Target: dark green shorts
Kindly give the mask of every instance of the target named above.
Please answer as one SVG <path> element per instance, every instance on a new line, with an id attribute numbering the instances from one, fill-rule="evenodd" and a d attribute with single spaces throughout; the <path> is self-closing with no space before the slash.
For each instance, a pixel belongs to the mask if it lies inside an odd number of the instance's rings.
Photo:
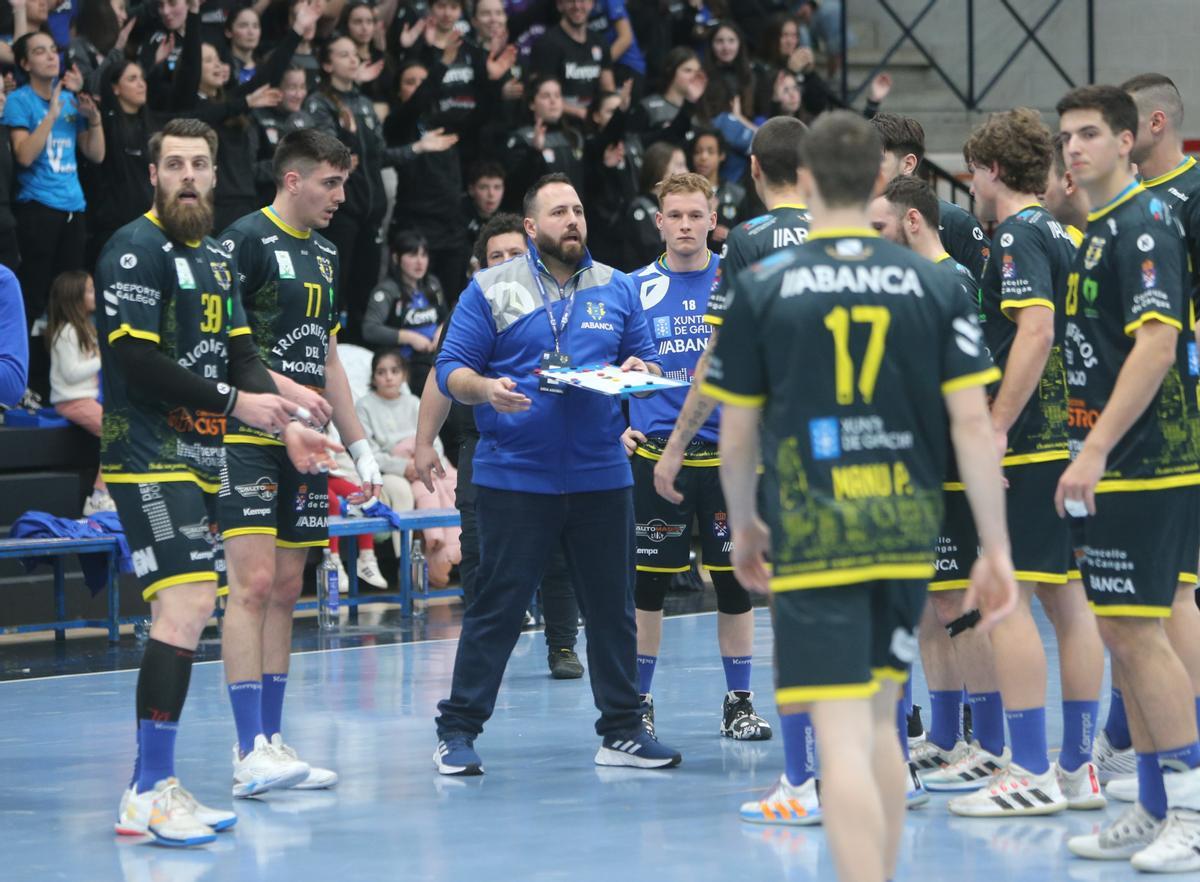
<path id="1" fill-rule="evenodd" d="M 829 588 L 814 588 L 777 592 L 773 595 L 773 617 L 778 705 L 868 697 L 876 692 L 881 681 L 888 680 L 904 683 L 918 654 L 917 629 L 927 596 L 927 580 L 882 580 Z"/>
<path id="2" fill-rule="evenodd" d="M 292 548 L 323 547 L 328 545 L 328 476 L 301 474 L 292 466 L 284 446 L 232 443 L 227 445 L 226 466 L 222 477 L 218 506 L 223 537 L 227 539 L 244 535 L 267 535 L 275 537 L 277 546 Z"/>
<path id="3" fill-rule="evenodd" d="M 216 495 L 205 491 L 193 481 L 174 480 L 155 483 L 112 483 L 108 485 L 130 548 L 135 571 L 145 599 L 150 600 L 160 590 L 182 584 L 204 582 L 224 583 L 224 560 L 216 516 Z"/>
<path id="4" fill-rule="evenodd" d="M 965 589 L 969 583 L 970 572 L 978 555 L 978 538 L 965 490 L 945 491 L 945 509 L 943 525 L 935 547 L 935 573 L 928 587 L 932 591 L 943 591 Z"/>
<path id="5" fill-rule="evenodd" d="M 1194 583 L 1197 561 L 1200 551 L 1200 487 L 1184 487 L 1152 491 L 1096 493 L 1096 515 L 1072 520 L 1078 548 L 1078 561 L 1090 605 L 1098 616 L 1169 617 L 1178 585 L 1181 581 Z"/>
<path id="6" fill-rule="evenodd" d="M 1059 479 L 1069 462 L 1063 460 L 1007 466 L 1003 473 L 1009 484 L 1006 497 L 1007 519 L 1016 578 L 1021 581 L 1048 584 L 1066 584 L 1069 570 L 1073 568 L 1070 528 L 1065 519 L 1059 517 L 1053 503 Z"/>

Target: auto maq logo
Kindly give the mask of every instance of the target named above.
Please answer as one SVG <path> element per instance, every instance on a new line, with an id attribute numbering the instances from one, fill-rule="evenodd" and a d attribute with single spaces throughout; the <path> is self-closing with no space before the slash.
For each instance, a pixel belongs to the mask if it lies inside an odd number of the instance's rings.
<path id="1" fill-rule="evenodd" d="M 252 484 L 236 485 L 234 489 L 242 498 L 256 498 L 265 502 L 270 502 L 276 498 L 278 491 L 278 484 L 267 477 L 263 476 Z"/>
<path id="2" fill-rule="evenodd" d="M 636 534 L 641 537 L 645 537 L 652 542 L 661 542 L 669 538 L 677 538 L 683 535 L 685 530 L 685 524 L 669 524 L 660 519 L 655 519 L 645 524 L 636 524 Z"/>

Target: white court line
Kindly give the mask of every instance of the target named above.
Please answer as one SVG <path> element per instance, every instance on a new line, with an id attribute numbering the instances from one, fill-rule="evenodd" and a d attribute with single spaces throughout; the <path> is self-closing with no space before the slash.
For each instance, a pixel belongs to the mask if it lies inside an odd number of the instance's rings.
<path id="1" fill-rule="evenodd" d="M 457 642 L 459 637 L 452 638 L 440 638 L 334 648 L 293 651 L 292 656 L 301 656 L 313 654 L 396 648 L 447 642 Z M 0 687 L 13 684 L 38 683 L 54 680 L 107 675 L 122 675 L 140 672 L 138 667 L 113 671 L 111 670 L 15 679 L 0 681 Z M 713 611 L 682 614 L 667 616 L 666 620 L 715 615 L 717 611 Z M 212 659 L 194 663 L 193 667 L 223 663 L 221 659 Z M 545 628 L 539 628 L 529 631 L 522 631 L 521 637 L 532 636 L 543 633 Z"/>

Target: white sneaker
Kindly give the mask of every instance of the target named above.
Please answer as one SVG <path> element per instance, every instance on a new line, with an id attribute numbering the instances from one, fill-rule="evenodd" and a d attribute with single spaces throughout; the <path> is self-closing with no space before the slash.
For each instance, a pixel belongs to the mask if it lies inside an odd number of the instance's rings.
<path id="1" fill-rule="evenodd" d="M 315 790 L 332 788 L 338 781 L 338 775 L 334 771 L 313 766 L 308 766 L 309 771 L 307 778 L 290 787 L 295 790 Z M 298 755 L 294 749 L 282 741 L 281 736 L 278 732 L 271 736 L 271 746 L 284 757 L 290 760 L 299 762 Z"/>
<path id="2" fill-rule="evenodd" d="M 201 823 L 212 828 L 214 832 L 222 832 L 231 828 L 237 823 L 237 816 L 234 812 L 210 808 L 200 802 L 177 781 L 179 798 L 185 803 L 195 818 Z M 144 821 L 137 813 L 127 811 L 130 799 L 136 795 L 136 787 L 132 786 L 123 793 L 119 808 L 118 820 L 114 826 L 115 832 L 119 835 L 132 836 L 148 834 Z"/>
<path id="3" fill-rule="evenodd" d="M 83 517 L 89 517 L 99 512 L 115 512 L 116 508 L 115 503 L 112 498 L 107 492 L 95 491 L 85 499 L 82 512 Z"/>
<path id="4" fill-rule="evenodd" d="M 1120 750 L 1113 747 L 1105 732 L 1102 728 L 1094 739 L 1092 750 L 1093 759 L 1098 771 L 1100 783 L 1105 784 L 1116 779 L 1135 777 L 1137 773 L 1136 753 L 1132 747 Z"/>
<path id="5" fill-rule="evenodd" d="M 1067 772 L 1056 760 L 1054 767 L 1060 789 L 1067 800 L 1069 808 L 1073 810 L 1092 810 L 1105 808 L 1107 803 L 1100 786 L 1097 769 L 1094 763 L 1083 763 L 1074 772 Z"/>
<path id="6" fill-rule="evenodd" d="M 1119 778 L 1110 780 L 1105 787 L 1105 793 L 1108 798 L 1118 801 L 1131 803 L 1136 801 L 1138 797 L 1138 780 L 1136 776 L 1131 778 Z"/>
<path id="7" fill-rule="evenodd" d="M 910 761 L 916 768 L 917 774 L 923 777 L 927 775 L 940 770 L 961 758 L 969 748 L 966 742 L 959 741 L 949 750 L 945 750 L 927 738 L 914 747 L 910 748 Z"/>
<path id="8" fill-rule="evenodd" d="M 1184 809 L 1169 809 L 1166 820 L 1151 843 L 1133 855 L 1130 862 L 1134 868 L 1142 872 L 1177 873 L 1200 871 L 1200 813 Z"/>
<path id="9" fill-rule="evenodd" d="M 307 779 L 310 770 L 307 764 L 278 753 L 264 735 L 256 735 L 253 750 L 242 758 L 237 744 L 233 748 L 234 777 L 232 792 L 234 797 L 243 798 L 257 795 L 272 789 L 287 789 Z"/>
<path id="10" fill-rule="evenodd" d="M 1014 763 L 1009 763 L 1008 767 L 989 781 L 986 786 L 973 793 L 951 799 L 947 805 L 952 813 L 966 817 L 1008 817 L 1055 814 L 1068 808 L 1068 802 L 1059 787 L 1054 769 L 1050 768 L 1042 775 L 1035 775 Z"/>
<path id="11" fill-rule="evenodd" d="M 820 806 L 818 781 L 814 776 L 798 786 L 792 786 L 782 774 L 778 781 L 761 800 L 743 803 L 740 808 L 740 818 L 748 823 L 796 826 L 806 826 L 820 824 L 822 815 Z"/>
<path id="12" fill-rule="evenodd" d="M 1153 842 L 1164 824 L 1150 815 L 1140 804 L 1135 802 L 1112 822 L 1097 834 L 1071 837 L 1067 843 L 1068 849 L 1077 856 L 1094 860 L 1127 860 Z"/>
<path id="13" fill-rule="evenodd" d="M 389 586 L 387 581 L 380 571 L 374 551 L 360 551 L 356 566 L 357 577 L 371 587 L 379 589 L 385 589 Z"/>
<path id="14" fill-rule="evenodd" d="M 927 789 L 934 792 L 965 792 L 979 789 L 989 783 L 991 778 L 1005 769 L 1011 761 L 1011 752 L 1006 746 L 1001 755 L 997 756 L 985 751 L 976 740 L 969 745 L 958 744 L 951 754 L 952 761 L 939 770 L 923 775 L 922 782 Z"/>
<path id="15" fill-rule="evenodd" d="M 168 846 L 183 847 L 203 845 L 213 842 L 216 838 L 214 830 L 197 819 L 191 810 L 196 800 L 183 790 L 176 778 L 172 777 L 157 782 L 153 789 L 140 793 L 127 790 L 122 799 L 120 826 L 151 835 L 157 843 Z"/>

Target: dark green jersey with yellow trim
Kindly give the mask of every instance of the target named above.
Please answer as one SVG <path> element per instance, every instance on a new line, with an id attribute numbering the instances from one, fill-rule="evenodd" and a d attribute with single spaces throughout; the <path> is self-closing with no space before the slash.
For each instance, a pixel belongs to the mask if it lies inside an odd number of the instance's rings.
<path id="1" fill-rule="evenodd" d="M 1108 402 L 1122 367 L 1134 345 L 1136 330 L 1148 321 L 1160 321 L 1179 329 L 1175 363 L 1168 371 L 1154 399 L 1108 455 L 1106 471 L 1096 492 L 1157 489 L 1200 483 L 1200 418 L 1197 413 L 1197 375 L 1200 371 L 1188 300 L 1188 259 L 1180 224 L 1163 200 L 1140 185 L 1132 185 L 1110 204 L 1090 214 L 1086 237 L 1076 256 L 1069 279 L 1065 304 L 1066 332 L 1065 358 L 1069 396 L 1069 432 L 1072 451 L 1078 451 Z"/>
<path id="2" fill-rule="evenodd" d="M 1034 305 L 1051 309 L 1055 315 L 1055 342 L 1051 349 L 1040 382 L 1008 434 L 1008 450 L 1003 463 L 1008 466 L 1067 458 L 1066 409 L 1066 390 L 1061 341 L 1061 307 L 1076 246 L 1067 231 L 1044 207 L 1034 204 L 1005 219 L 997 228 L 991 242 L 991 254 L 980 285 L 980 318 L 991 355 L 996 365 L 1004 371 L 1017 331 L 1017 311 Z"/>
<path id="3" fill-rule="evenodd" d="M 1159 177 L 1143 181 L 1143 185 L 1166 203 L 1182 225 L 1189 255 L 1192 275 L 1192 299 L 1194 303 L 1200 302 L 1200 165 L 1194 156 L 1188 156 L 1178 167 Z"/>
<path id="4" fill-rule="evenodd" d="M 223 247 L 230 251 L 236 263 L 245 311 L 259 354 L 270 369 L 300 384 L 323 390 L 331 336 L 339 330 L 333 287 L 338 271 L 338 254 L 335 245 L 315 231 L 304 233 L 287 225 L 268 207 L 239 218 L 221 236 Z M 230 427 L 231 435 L 252 436 L 266 443 L 278 443 L 273 437 L 233 420 Z"/>
<path id="5" fill-rule="evenodd" d="M 729 234 L 721 254 L 721 261 L 702 321 L 718 328 L 723 322 L 726 309 L 726 290 L 728 281 L 752 264 L 778 251 L 803 244 L 806 239 L 811 218 L 805 205 L 784 205 L 774 207 L 765 214 L 738 225 Z"/>
<path id="6" fill-rule="evenodd" d="M 973 304 L 945 271 L 921 257 L 866 230 L 833 230 L 809 235 L 809 243 L 758 262 L 731 281 L 727 315 L 712 356 L 703 391 L 731 405 L 762 407 L 763 512 L 772 532 L 773 590 L 821 587 L 884 579 L 929 579 L 933 572 L 933 545 L 941 527 L 947 439 L 944 393 L 990 382 L 999 374 L 989 361 Z"/>
<path id="7" fill-rule="evenodd" d="M 947 252 L 934 261 L 936 269 L 941 272 L 948 284 L 959 292 L 960 300 L 973 310 L 978 306 L 978 284 L 969 269 L 955 259 Z M 956 457 L 952 453 L 947 456 L 945 484 L 956 485 L 961 489 Z M 988 359 L 989 365 L 991 361 L 989 354 Z"/>
<path id="8" fill-rule="evenodd" d="M 102 471 L 109 482 L 149 482 L 194 477 L 215 491 L 224 458 L 223 438 L 227 419 L 219 413 L 197 412 L 140 394 L 135 378 L 125 377 L 113 358 L 112 343 L 125 335 L 154 343 L 163 354 L 185 368 L 218 384 L 228 380 L 228 338 L 248 331 L 230 254 L 209 237 L 191 244 L 171 240 L 149 213 L 120 228 L 110 239 L 97 262 L 94 285 L 99 293 L 96 316 L 101 351 L 104 405 L 101 456 Z"/>

